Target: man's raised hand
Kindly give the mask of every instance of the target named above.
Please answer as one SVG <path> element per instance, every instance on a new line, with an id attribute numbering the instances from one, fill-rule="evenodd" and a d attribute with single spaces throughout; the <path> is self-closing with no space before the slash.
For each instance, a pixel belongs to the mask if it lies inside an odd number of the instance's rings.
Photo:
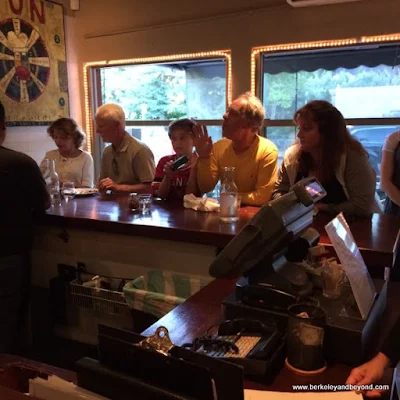
<path id="1" fill-rule="evenodd" d="M 206 126 L 202 125 L 198 125 L 193 127 L 194 141 L 194 145 L 199 158 L 208 158 L 212 150 L 213 146 L 212 138 L 208 134 Z"/>

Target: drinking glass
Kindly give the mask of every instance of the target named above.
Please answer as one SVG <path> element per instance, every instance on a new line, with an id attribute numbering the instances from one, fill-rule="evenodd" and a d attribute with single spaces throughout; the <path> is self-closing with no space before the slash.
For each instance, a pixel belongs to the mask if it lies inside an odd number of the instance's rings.
<path id="1" fill-rule="evenodd" d="M 65 181 L 67 182 L 63 182 L 61 191 L 64 198 L 66 202 L 73 199 L 74 198 L 76 193 L 74 183 L 69 181 Z"/>
<path id="2" fill-rule="evenodd" d="M 138 196 L 139 204 L 139 208 L 142 214 L 150 213 L 152 200 L 152 195 L 150 194 L 139 194 Z"/>
<path id="3" fill-rule="evenodd" d="M 137 193 L 134 192 L 129 194 L 128 205 L 129 209 L 133 210 L 131 211 L 136 211 L 140 208 L 139 197 Z"/>

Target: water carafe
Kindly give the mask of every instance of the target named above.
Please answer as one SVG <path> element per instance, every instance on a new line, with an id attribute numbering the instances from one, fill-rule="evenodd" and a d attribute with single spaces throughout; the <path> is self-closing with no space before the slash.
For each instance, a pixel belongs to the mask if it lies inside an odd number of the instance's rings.
<path id="1" fill-rule="evenodd" d="M 47 185 L 51 199 L 52 206 L 53 205 L 58 205 L 61 203 L 60 184 L 59 177 L 55 169 L 55 161 L 51 159 L 49 163 L 50 167 L 50 172 L 48 177 L 46 180 Z"/>
<path id="2" fill-rule="evenodd" d="M 220 192 L 220 220 L 227 223 L 234 222 L 238 220 L 239 210 L 240 206 L 238 193 L 238 189 L 234 181 L 235 167 L 224 167 L 222 172 Z"/>

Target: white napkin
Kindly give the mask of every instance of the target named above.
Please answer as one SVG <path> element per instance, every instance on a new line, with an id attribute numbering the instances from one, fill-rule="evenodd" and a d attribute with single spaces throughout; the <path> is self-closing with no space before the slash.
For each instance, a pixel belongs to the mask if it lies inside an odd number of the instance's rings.
<path id="1" fill-rule="evenodd" d="M 204 197 L 197 197 L 193 194 L 186 194 L 183 199 L 184 207 L 186 208 L 190 208 L 196 211 L 211 212 L 219 211 L 219 204 L 217 200 L 210 198 Z"/>

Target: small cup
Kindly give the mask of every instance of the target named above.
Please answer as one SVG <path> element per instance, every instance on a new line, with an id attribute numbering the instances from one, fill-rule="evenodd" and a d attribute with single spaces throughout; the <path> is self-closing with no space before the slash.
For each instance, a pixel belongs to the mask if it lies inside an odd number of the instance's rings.
<path id="1" fill-rule="evenodd" d="M 76 195 L 74 183 L 70 181 L 66 181 L 62 183 L 61 193 L 65 201 L 66 202 L 68 202 L 70 200 L 74 199 L 75 195 Z"/>
<path id="2" fill-rule="evenodd" d="M 152 195 L 150 194 L 139 194 L 138 196 L 139 204 L 139 208 L 142 214 L 145 214 L 150 213 L 151 209 L 152 199 Z"/>
<path id="3" fill-rule="evenodd" d="M 128 202 L 128 206 L 131 210 L 135 211 L 139 209 L 140 206 L 139 201 L 139 197 L 137 193 L 130 193 L 129 196 Z"/>

